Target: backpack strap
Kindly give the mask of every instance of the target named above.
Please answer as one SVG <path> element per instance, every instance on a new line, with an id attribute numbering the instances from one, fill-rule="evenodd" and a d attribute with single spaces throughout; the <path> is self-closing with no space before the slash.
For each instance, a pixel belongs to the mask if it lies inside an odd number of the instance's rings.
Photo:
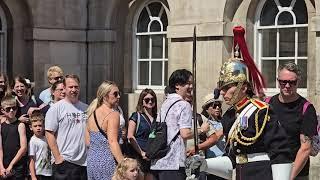
<path id="1" fill-rule="evenodd" d="M 268 96 L 270 97 L 266 97 L 264 100 L 264 102 L 265 102 L 269 104 L 271 100 L 272 96 Z"/>
<path id="2" fill-rule="evenodd" d="M 138 117 L 137 118 L 137 123 L 136 127 L 135 136 L 137 134 L 140 123 L 141 119 L 141 115 L 138 111 L 137 113 Z"/>
<path id="3" fill-rule="evenodd" d="M 308 101 L 306 101 L 303 106 L 302 116 L 303 115 L 304 115 L 308 107 L 311 103 Z"/>
<path id="4" fill-rule="evenodd" d="M 182 100 L 180 99 L 176 101 L 172 104 L 170 106 L 167 111 L 165 116 L 164 121 L 164 123 L 167 116 L 169 111 L 173 105 Z M 160 122 L 162 122 L 161 119 L 161 112 L 160 115 Z"/>

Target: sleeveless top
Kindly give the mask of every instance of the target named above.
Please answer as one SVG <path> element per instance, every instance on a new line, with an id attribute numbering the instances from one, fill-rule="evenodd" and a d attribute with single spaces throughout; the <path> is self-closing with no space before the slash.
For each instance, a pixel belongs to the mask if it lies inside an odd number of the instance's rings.
<path id="1" fill-rule="evenodd" d="M 1 126 L 2 145 L 3 149 L 3 164 L 6 169 L 10 163 L 17 153 L 20 148 L 20 139 L 18 129 L 18 127 L 20 123 L 17 119 L 16 121 L 10 124 L 8 124 L 5 122 L 2 123 Z M 14 165 L 17 166 L 26 163 L 26 156 L 24 156 Z"/>

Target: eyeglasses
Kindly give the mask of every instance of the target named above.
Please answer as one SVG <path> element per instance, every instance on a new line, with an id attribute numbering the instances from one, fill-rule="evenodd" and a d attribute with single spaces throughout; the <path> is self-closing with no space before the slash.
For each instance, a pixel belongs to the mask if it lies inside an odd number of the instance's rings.
<path id="1" fill-rule="evenodd" d="M 8 113 L 12 110 L 12 111 L 16 111 L 17 109 L 17 107 L 15 106 L 11 106 L 13 107 L 9 107 L 3 108 L 4 111 Z"/>
<path id="2" fill-rule="evenodd" d="M 297 80 L 283 80 L 277 79 L 279 83 L 281 86 L 286 86 L 284 85 L 289 84 L 291 86 L 296 86 L 297 84 Z"/>
<path id="3" fill-rule="evenodd" d="M 59 76 L 55 77 L 53 77 L 51 78 L 57 81 L 64 79 L 63 78 L 63 76 Z"/>
<path id="4" fill-rule="evenodd" d="M 217 107 L 221 108 L 222 105 L 219 103 L 211 103 L 211 105 L 210 103 L 208 107 L 211 107 L 215 109 Z"/>
<path id="5" fill-rule="evenodd" d="M 151 100 L 151 103 L 154 103 L 155 102 L 154 98 L 144 98 L 145 103 L 147 103 L 148 104 Z"/>
<path id="6" fill-rule="evenodd" d="M 112 94 L 116 97 L 121 96 L 121 92 L 117 91 L 116 91 Z"/>

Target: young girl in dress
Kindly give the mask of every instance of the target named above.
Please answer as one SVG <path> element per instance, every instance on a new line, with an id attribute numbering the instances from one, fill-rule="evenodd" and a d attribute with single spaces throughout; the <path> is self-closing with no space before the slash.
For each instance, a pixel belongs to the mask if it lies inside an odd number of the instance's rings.
<path id="1" fill-rule="evenodd" d="M 130 158 L 124 158 L 122 162 L 117 165 L 116 169 L 112 178 L 112 180 L 138 180 L 139 178 L 139 166 L 137 160 Z"/>

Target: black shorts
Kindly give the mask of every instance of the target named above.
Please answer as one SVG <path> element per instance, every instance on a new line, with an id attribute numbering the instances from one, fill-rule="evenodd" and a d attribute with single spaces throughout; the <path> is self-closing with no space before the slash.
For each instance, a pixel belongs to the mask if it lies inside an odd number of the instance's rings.
<path id="1" fill-rule="evenodd" d="M 56 180 L 87 180 L 87 171 L 85 166 L 82 166 L 71 163 L 67 161 L 64 161 L 60 164 L 53 164 L 53 179 Z"/>

